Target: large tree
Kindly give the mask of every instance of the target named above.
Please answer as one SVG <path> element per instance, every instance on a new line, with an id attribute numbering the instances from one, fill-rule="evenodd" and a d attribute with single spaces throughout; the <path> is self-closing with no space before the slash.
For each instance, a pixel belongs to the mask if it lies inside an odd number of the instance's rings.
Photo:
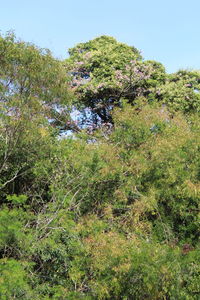
<path id="1" fill-rule="evenodd" d="M 149 102 L 159 102 L 168 106 L 171 112 L 180 111 L 187 113 L 195 110 L 200 111 L 200 75 L 198 71 L 181 70 L 173 74 L 166 74 L 162 64 L 155 61 L 145 61 L 136 48 L 120 43 L 113 38 L 108 36 L 101 36 L 85 43 L 81 43 L 69 50 L 70 57 L 65 61 L 65 65 L 69 74 L 71 75 L 71 86 L 77 97 L 77 107 L 82 108 L 82 121 L 94 126 L 113 121 L 111 112 L 115 106 L 121 106 L 124 98 L 133 106 L 139 98 L 143 97 Z"/>
<path id="2" fill-rule="evenodd" d="M 127 98 L 130 103 L 133 103 L 137 97 L 150 95 L 154 87 L 159 85 L 165 81 L 165 72 L 164 68 L 161 64 L 154 61 L 143 61 L 139 51 L 135 48 L 122 43 L 117 42 L 114 38 L 107 36 L 102 36 L 85 43 L 81 43 L 69 50 L 70 57 L 65 61 L 68 71 L 72 77 L 71 85 L 77 96 L 80 105 L 85 108 L 89 109 L 91 118 L 93 123 L 113 121 L 110 113 L 114 106 L 119 106 L 123 98 Z"/>

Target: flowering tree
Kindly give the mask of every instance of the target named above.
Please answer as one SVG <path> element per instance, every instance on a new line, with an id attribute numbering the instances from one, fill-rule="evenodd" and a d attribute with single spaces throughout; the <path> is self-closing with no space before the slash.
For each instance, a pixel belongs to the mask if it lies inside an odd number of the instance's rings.
<path id="1" fill-rule="evenodd" d="M 179 110 L 187 113 L 195 110 L 200 111 L 200 96 L 199 92 L 200 88 L 200 77 L 199 72 L 183 70 L 173 74 L 166 74 L 162 64 L 155 61 L 144 61 L 136 48 L 117 42 L 114 38 L 107 36 L 102 36 L 85 43 L 81 43 L 69 50 L 70 57 L 65 61 L 65 65 L 69 74 L 71 75 L 71 88 L 75 93 L 77 100 L 77 106 L 82 110 L 83 121 L 89 123 L 94 127 L 104 124 L 112 124 L 113 121 L 111 112 L 115 106 L 120 106 L 124 98 L 133 106 L 139 97 L 145 97 L 147 102 L 160 102 L 167 105 L 172 113 Z M 87 107 L 87 113 L 84 112 Z"/>
<path id="2" fill-rule="evenodd" d="M 134 103 L 134 100 L 138 97 L 150 94 L 151 92 L 151 88 L 158 83 L 164 82 L 165 78 L 165 72 L 163 67 L 161 64 L 151 61 L 144 62 L 139 52 L 136 48 L 117 42 L 114 38 L 106 36 L 102 36 L 100 37 L 88 42 L 79 44 L 75 47 L 69 50 L 70 58 L 66 60 L 66 66 L 72 78 L 71 85 L 72 88 L 75 92 L 79 101 L 79 105 L 89 108 L 91 112 L 92 122 L 96 124 L 99 122 L 108 123 L 113 121 L 110 113 L 114 106 L 119 106 L 123 98 L 127 98 L 130 103 Z"/>

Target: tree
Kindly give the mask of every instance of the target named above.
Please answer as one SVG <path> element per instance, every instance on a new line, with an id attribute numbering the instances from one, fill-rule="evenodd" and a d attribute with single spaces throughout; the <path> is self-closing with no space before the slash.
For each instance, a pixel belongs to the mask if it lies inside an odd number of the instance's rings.
<path id="1" fill-rule="evenodd" d="M 145 97 L 148 102 L 160 102 L 168 106 L 171 112 L 180 111 L 187 113 L 195 110 L 199 111 L 200 96 L 199 92 L 200 88 L 200 76 L 198 71 L 181 70 L 173 74 L 166 74 L 162 64 L 155 61 L 144 61 L 136 48 L 117 42 L 114 38 L 107 36 L 102 36 L 85 43 L 81 43 L 69 50 L 70 57 L 65 62 L 66 67 L 71 77 L 71 86 L 77 97 L 77 106 L 82 109 L 82 121 L 93 126 L 97 126 L 104 123 L 113 123 L 111 111 L 117 106 L 120 107 L 124 98 L 133 106 L 139 97 Z"/>
<path id="2" fill-rule="evenodd" d="M 22 114 L 22 110 L 29 114 L 29 119 L 38 118 L 38 112 L 40 112 L 40 116 L 51 118 L 56 118 L 58 122 L 60 117 L 61 124 L 64 114 L 69 119 L 69 110 L 71 99 L 70 92 L 68 88 L 67 77 L 64 69 L 59 61 L 53 58 L 49 50 L 45 49 L 40 49 L 34 45 L 16 39 L 15 34 L 9 33 L 4 37 L 0 36 L 0 97 L 1 113 L 7 116 L 15 117 L 15 119 L 19 119 Z"/>
<path id="3" fill-rule="evenodd" d="M 3 198 L 8 193 L 22 193 L 27 190 L 31 183 L 30 178 L 33 178 L 30 174 L 35 163 L 41 158 L 48 155 L 55 140 L 52 136 L 56 134 L 57 129 L 51 128 L 50 124 L 63 127 L 70 118 L 71 95 L 68 88 L 66 73 L 60 62 L 53 58 L 50 52 L 44 49 L 40 49 L 35 46 L 16 39 L 11 32 L 4 37 L 0 37 L 0 177 L 0 192 Z"/>
<path id="4" fill-rule="evenodd" d="M 165 83 L 161 86 L 157 86 L 155 94 L 157 99 L 163 103 L 169 108 L 171 112 L 180 111 L 187 113 L 200 112 L 200 72 L 198 71 L 181 70 L 173 74 L 168 75 Z"/>
<path id="5" fill-rule="evenodd" d="M 69 50 L 70 58 L 65 61 L 68 72 L 71 74 L 72 80 L 71 85 L 77 96 L 79 102 L 78 103 L 81 107 L 89 109 L 88 117 L 91 118 L 92 123 L 96 124 L 101 123 L 112 122 L 111 112 L 114 106 L 120 106 L 123 98 L 128 99 L 129 103 L 134 104 L 135 98 L 142 96 L 146 96 L 152 93 L 151 88 L 159 85 L 165 81 L 165 71 L 163 66 L 159 63 L 152 61 L 143 61 L 139 52 L 136 48 L 117 42 L 114 38 L 107 36 L 102 36 L 88 42 L 79 44 L 75 47 Z"/>

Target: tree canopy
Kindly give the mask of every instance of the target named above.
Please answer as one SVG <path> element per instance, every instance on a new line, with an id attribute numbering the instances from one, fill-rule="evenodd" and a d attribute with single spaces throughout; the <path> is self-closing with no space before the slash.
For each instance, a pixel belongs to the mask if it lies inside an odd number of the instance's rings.
<path id="1" fill-rule="evenodd" d="M 138 97 L 144 97 L 150 102 L 161 102 L 168 105 L 172 112 L 179 110 L 186 112 L 199 111 L 199 101 L 200 97 L 199 92 L 200 76 L 199 71 L 179 71 L 174 74 L 166 74 L 164 66 L 160 63 L 155 61 L 146 61 L 141 57 L 140 53 L 137 49 L 118 42 L 113 37 L 102 36 L 85 43 L 81 43 L 69 50 L 70 57 L 65 61 L 66 67 L 71 77 L 71 86 L 76 95 L 79 107 L 85 109 L 89 109 L 88 122 L 97 125 L 103 123 L 112 122 L 111 112 L 114 107 L 120 106 L 124 98 L 133 106 Z"/>
<path id="2" fill-rule="evenodd" d="M 198 300 L 200 292 L 199 239 L 200 156 L 199 71 L 181 70 L 174 74 L 167 74 L 162 64 L 154 61 L 145 61 L 137 49 L 118 42 L 113 37 L 103 36 L 86 43 L 82 43 L 69 50 L 70 57 L 64 61 L 55 60 L 49 51 L 19 40 L 12 34 L 0 37 L 0 254 L 0 299 L 45 299 L 117 299 L 137 300 L 144 299 L 179 299 Z M 74 120 L 74 111 L 80 111 L 80 120 Z M 74 132 L 71 136 L 67 135 L 68 128 Z M 60 135 L 62 129 L 66 135 Z"/>

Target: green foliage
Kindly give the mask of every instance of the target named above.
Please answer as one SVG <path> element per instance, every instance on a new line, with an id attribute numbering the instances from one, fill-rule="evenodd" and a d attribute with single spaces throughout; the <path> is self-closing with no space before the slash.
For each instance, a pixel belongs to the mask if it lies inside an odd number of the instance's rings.
<path id="1" fill-rule="evenodd" d="M 29 235 L 30 231 L 28 228 L 24 228 L 28 221 L 32 219 L 31 213 L 29 211 L 29 215 L 21 209 L 13 209 L 9 210 L 6 206 L 1 209 L 0 216 L 0 249 L 1 257 L 13 257 L 18 258 L 22 256 L 26 252 L 28 247 L 30 246 L 31 236 Z"/>
<path id="2" fill-rule="evenodd" d="M 151 88 L 159 85 L 165 81 L 165 71 L 163 66 L 157 62 L 151 61 L 143 62 L 141 57 L 137 49 L 118 42 L 114 38 L 106 36 L 102 36 L 100 37 L 88 42 L 79 44 L 75 47 L 69 50 L 70 58 L 66 62 L 67 68 L 72 76 L 72 87 L 75 91 L 79 99 L 81 104 L 90 109 L 93 117 L 93 123 L 98 123 L 99 118 L 103 122 L 107 122 L 112 120 L 110 112 L 114 105 L 120 106 L 122 97 L 126 97 L 130 103 L 134 103 L 134 101 L 137 97 L 151 93 Z"/>
<path id="3" fill-rule="evenodd" d="M 157 89 L 156 93 L 158 98 L 162 100 L 172 112 L 177 111 L 183 111 L 184 113 L 199 112 L 200 110 L 200 96 L 199 92 L 200 86 L 200 75 L 199 71 L 193 71 L 181 70 L 176 73 L 168 75 L 168 78 L 165 84 Z"/>
<path id="4" fill-rule="evenodd" d="M 4 202 L 6 195 L 19 194 L 32 194 L 32 191 L 29 193 L 31 186 L 35 185 L 34 176 L 32 172 L 35 162 L 50 155 L 54 143 L 56 142 L 55 137 L 57 130 L 51 127 L 47 119 L 50 117 L 54 125 L 63 125 L 69 118 L 70 95 L 67 83 L 67 79 L 65 71 L 60 62 L 53 58 L 48 50 L 40 49 L 35 46 L 16 39 L 13 34 L 9 34 L 4 37 L 0 37 L 0 79 L 1 81 L 0 96 L 0 194 Z M 17 199 L 12 198 L 12 201 L 21 201 L 23 198 Z M 59 113 L 55 110 L 55 105 L 60 108 Z"/>
<path id="5" fill-rule="evenodd" d="M 199 71 L 193 71 L 181 70 L 176 73 L 167 75 L 163 66 L 159 63 L 155 61 L 143 61 L 137 49 L 117 42 L 114 38 L 106 36 L 102 36 L 88 42 L 79 44 L 73 48 L 69 50 L 70 58 L 66 60 L 66 66 L 72 78 L 71 85 L 77 96 L 81 107 L 89 109 L 91 113 L 86 117 L 91 119 L 92 125 L 99 125 L 100 122 L 113 122 L 111 114 L 112 109 L 116 106 L 121 106 L 124 97 L 133 105 L 137 102 L 137 98 L 144 96 L 150 102 L 161 102 L 166 105 L 172 113 L 179 111 L 186 113 L 199 111 L 199 104 L 200 100 L 199 89 L 200 80 Z"/>
<path id="6" fill-rule="evenodd" d="M 12 34 L 0 38 L 0 197 L 1 201 L 0 220 L 0 299 L 89 299 L 139 299 L 177 299 L 198 300 L 200 292 L 199 277 L 199 214 L 200 174 L 199 133 L 200 125 L 199 108 L 199 72 L 181 71 L 167 76 L 162 65 L 153 61 L 143 61 L 137 49 L 118 42 L 111 37 L 103 36 L 70 49 L 70 58 L 65 61 L 67 72 L 71 72 L 71 83 L 62 64 L 51 56 L 50 52 L 17 40 Z M 71 129 L 70 110 L 85 108 L 81 126 L 73 131 L 82 131 L 64 139 L 58 135 L 60 128 Z M 71 100 L 70 85 L 76 96 Z M 88 130 L 88 118 L 93 128 Z"/>
<path id="7" fill-rule="evenodd" d="M 18 261 L 11 259 L 10 260 L 6 259 L 1 259 L 0 262 L 0 270 L 1 276 L 0 283 L 0 297 L 2 300 L 13 299 L 22 299 L 24 300 L 33 299 L 34 295 L 27 281 L 27 274 L 25 270 L 27 266 L 27 264 L 22 262 L 23 263 L 19 263 Z"/>
<path id="8" fill-rule="evenodd" d="M 27 200 L 27 196 L 25 195 L 18 195 L 18 197 L 15 193 L 14 195 L 9 195 L 7 196 L 7 200 L 12 202 L 14 204 L 24 204 Z"/>
<path id="9" fill-rule="evenodd" d="M 37 48 L 35 45 L 29 44 L 15 38 L 14 34 L 9 33 L 4 37 L 0 37 L 0 50 L 1 62 L 0 66 L 1 82 L 1 101 L 3 100 L 8 105 L 11 100 L 19 102 L 19 104 L 28 105 L 33 109 L 32 114 L 35 108 L 41 107 L 42 101 L 48 104 L 56 103 L 57 104 L 67 103 L 69 99 L 69 94 L 66 85 L 66 75 L 60 62 L 53 58 L 49 50 L 41 49 Z"/>

